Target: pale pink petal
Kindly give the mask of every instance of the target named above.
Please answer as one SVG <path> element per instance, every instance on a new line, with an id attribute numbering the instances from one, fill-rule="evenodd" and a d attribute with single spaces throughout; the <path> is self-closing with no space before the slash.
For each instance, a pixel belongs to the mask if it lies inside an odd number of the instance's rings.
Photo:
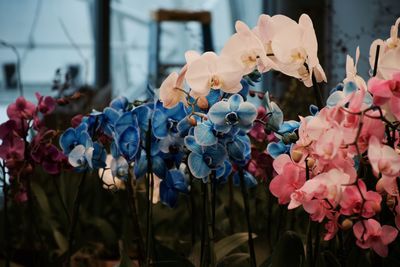
<path id="1" fill-rule="evenodd" d="M 380 159 L 382 155 L 381 152 L 381 144 L 377 137 L 373 136 L 372 135 L 369 141 L 368 154 L 369 161 L 376 175 L 377 174 L 380 172 L 378 165 Z"/>
<path id="2" fill-rule="evenodd" d="M 200 58 L 201 55 L 196 51 L 192 50 L 190 50 L 185 53 L 185 57 L 187 64 L 191 64 L 191 63 L 199 58 Z"/>
<path id="3" fill-rule="evenodd" d="M 382 231 L 381 238 L 382 242 L 384 245 L 388 245 L 389 244 L 395 240 L 398 234 L 398 230 L 395 228 L 391 226 L 387 225 L 383 225 L 382 227 Z"/>
<path id="4" fill-rule="evenodd" d="M 210 88 L 211 73 L 209 72 L 208 65 L 207 61 L 206 61 L 201 58 L 200 58 L 192 62 L 188 67 L 188 69 L 186 75 L 186 80 L 191 89 L 195 93 L 199 95 L 204 96 L 208 95 Z"/>
<path id="5" fill-rule="evenodd" d="M 287 154 L 280 154 L 273 162 L 273 167 L 275 171 L 279 174 L 282 174 L 284 169 L 285 165 L 292 162 L 289 155 Z"/>
<path id="6" fill-rule="evenodd" d="M 396 119 L 400 121 L 400 97 L 393 96 L 390 100 L 389 104 L 390 106 L 390 108 L 393 114 L 396 118 Z"/>
<path id="7" fill-rule="evenodd" d="M 380 256 L 383 257 L 387 257 L 388 253 L 388 247 L 385 245 L 379 242 L 373 242 L 371 245 L 372 249 Z"/>

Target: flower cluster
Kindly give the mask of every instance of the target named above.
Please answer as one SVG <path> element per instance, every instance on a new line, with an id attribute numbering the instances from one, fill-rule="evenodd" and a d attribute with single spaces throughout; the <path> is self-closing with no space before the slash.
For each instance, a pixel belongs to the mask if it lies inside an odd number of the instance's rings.
<path id="1" fill-rule="evenodd" d="M 375 41 L 370 50 L 376 51 L 377 44 L 381 45 L 382 54 L 378 61 L 378 75 L 370 79 L 367 84 L 357 73 L 356 68 L 360 50 L 357 48 L 356 63 L 348 55 L 347 62 L 347 76 L 343 84 L 339 84 L 332 92 L 327 101 L 327 106 L 307 117 L 300 117 L 299 127 L 294 132 L 296 138 L 284 150 L 284 146 L 277 154 L 276 144 L 271 144 L 270 154 L 275 157 L 273 165 L 277 174 L 270 183 L 270 191 L 277 197 L 280 204 L 288 204 L 288 210 L 302 206 L 313 221 L 324 222 L 326 231 L 325 240 L 333 239 L 339 229 L 347 230 L 352 228 L 358 244 L 361 248 L 371 248 L 382 257 L 388 256 L 388 244 L 395 240 L 400 228 L 398 210 L 399 197 L 398 178 L 400 174 L 400 156 L 397 149 L 398 143 L 398 121 L 400 117 L 399 109 L 400 75 L 400 65 L 398 59 L 395 63 L 386 55 L 400 52 L 399 39 L 396 34 L 400 19 L 392 28 L 391 38 L 386 41 Z M 393 214 L 392 221 L 381 221 L 379 215 L 383 209 Z M 375 52 L 370 56 L 376 60 Z"/>
<path id="2" fill-rule="evenodd" d="M 56 131 L 46 127 L 44 121 L 45 116 L 53 112 L 56 106 L 56 100 L 48 96 L 44 97 L 36 92 L 37 105 L 29 101 L 22 97 L 17 98 L 15 102 L 9 105 L 7 109 L 8 120 L 0 125 L 0 138 L 1 142 L 0 149 L 0 157 L 3 161 L 2 166 L 9 176 L 9 180 L 12 189 L 16 192 L 15 195 L 18 200 L 26 200 L 26 181 L 33 172 L 35 165 L 41 165 L 44 171 L 50 174 L 59 174 L 67 162 L 64 154 L 53 144 L 53 140 L 59 135 Z"/>

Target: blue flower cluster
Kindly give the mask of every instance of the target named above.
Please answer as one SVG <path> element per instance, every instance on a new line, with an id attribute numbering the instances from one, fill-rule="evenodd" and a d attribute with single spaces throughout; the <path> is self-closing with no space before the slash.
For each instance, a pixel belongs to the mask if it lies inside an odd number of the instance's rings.
<path id="1" fill-rule="evenodd" d="M 186 103 L 181 102 L 169 109 L 165 108 L 160 101 L 148 103 L 135 107 L 124 97 L 120 97 L 112 101 L 109 106 L 101 112 L 95 111 L 84 117 L 77 127 L 67 129 L 60 138 L 60 144 L 70 163 L 76 171 L 95 170 L 101 168 L 110 168 L 113 177 L 127 181 L 131 172 L 137 180 L 150 171 L 163 180 L 160 184 L 160 200 L 171 207 L 176 205 L 179 193 L 187 193 L 189 189 L 188 180 L 189 175 L 207 182 L 210 177 L 219 183 L 223 183 L 231 173 L 234 167 L 242 167 L 246 165 L 250 158 L 251 151 L 250 140 L 246 133 L 250 130 L 257 115 L 256 107 L 245 100 L 247 92 L 241 92 L 237 94 L 224 94 L 218 90 L 211 90 L 209 95 L 202 100 L 206 107 L 197 105 L 198 100 L 187 95 Z M 252 186 L 256 184 L 256 180 L 246 171 L 244 176 L 247 186 Z M 106 160 L 107 154 L 112 154 L 111 164 L 106 167 Z"/>

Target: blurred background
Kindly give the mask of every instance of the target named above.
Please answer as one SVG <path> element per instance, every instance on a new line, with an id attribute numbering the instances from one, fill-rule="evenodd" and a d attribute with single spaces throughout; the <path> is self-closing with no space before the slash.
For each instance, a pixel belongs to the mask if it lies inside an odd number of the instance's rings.
<path id="1" fill-rule="evenodd" d="M 309 1 L 270 0 L 266 1 L 252 0 L 247 1 L 233 0 L 194 0 L 190 1 L 178 0 L 160 0 L 143 1 L 109 0 L 0 0 L 0 111 L 18 96 L 17 83 L 17 70 L 19 66 L 24 93 L 30 99 L 36 90 L 44 94 L 56 94 L 51 90 L 55 82 L 64 83 L 67 74 L 68 90 L 73 91 L 84 85 L 95 95 L 102 95 L 95 101 L 107 102 L 111 96 L 123 95 L 133 99 L 146 98 L 146 89 L 148 84 L 156 88 L 159 84 L 152 83 L 155 77 L 159 81 L 172 69 L 159 67 L 160 71 L 151 73 L 156 61 L 178 66 L 183 61 L 184 52 L 189 49 L 202 51 L 203 37 L 201 24 L 196 22 L 182 23 L 166 22 L 161 24 L 158 36 L 152 29 L 154 22 L 153 12 L 159 9 L 176 9 L 192 11 L 209 11 L 211 15 L 211 48 L 218 52 L 234 30 L 234 22 L 239 19 L 245 21 L 250 27 L 254 27 L 260 14 L 283 14 L 297 20 L 301 13 L 307 12 L 313 20 L 319 43 L 319 56 L 328 78 L 325 93 L 345 76 L 345 57 L 348 52 L 353 57 L 358 44 L 361 50 L 359 73 L 364 77 L 368 76 L 369 66 L 368 61 L 369 45 L 374 38 L 388 38 L 390 26 L 400 14 L 400 0 L 331 0 Z M 282 98 L 287 91 L 300 85 L 276 73 L 268 73 L 257 90 L 270 91 L 277 99 Z M 157 38 L 160 38 L 157 57 L 152 55 L 151 48 L 155 45 Z M 295 92 L 291 92 L 286 102 L 295 97 Z M 0 112 L 0 121 L 4 121 L 4 112 Z M 18 65 L 16 51 L 19 59 Z"/>

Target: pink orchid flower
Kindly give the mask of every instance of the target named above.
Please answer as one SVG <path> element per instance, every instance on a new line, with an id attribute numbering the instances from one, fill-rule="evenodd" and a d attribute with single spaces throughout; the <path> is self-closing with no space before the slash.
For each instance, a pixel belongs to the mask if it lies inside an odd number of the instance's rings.
<path id="1" fill-rule="evenodd" d="M 8 135 L 6 139 L 2 139 L 2 142 L 0 146 L 0 158 L 2 158 L 5 162 L 6 167 L 10 169 L 11 172 L 15 167 L 24 160 L 25 147 L 25 143 L 24 142 L 19 136 L 13 135 Z"/>
<path id="2" fill-rule="evenodd" d="M 207 52 L 201 55 L 196 56 L 193 51 L 189 51 L 190 54 L 185 57 L 188 59 L 188 69 L 186 75 L 186 80 L 191 88 L 191 93 L 195 96 L 208 96 L 210 89 L 220 89 L 227 93 L 238 93 L 242 88 L 241 81 L 243 74 L 242 67 L 230 57 L 223 56 L 219 56 L 213 52 Z"/>
<path id="3" fill-rule="evenodd" d="M 36 91 L 35 95 L 38 101 L 38 110 L 44 115 L 50 114 L 50 113 L 54 111 L 56 104 L 56 100 L 53 98 L 49 96 L 42 96 L 37 92 Z"/>
<path id="4" fill-rule="evenodd" d="M 335 208 L 338 204 L 342 196 L 343 186 L 348 184 L 352 182 L 351 176 L 338 169 L 332 169 L 327 172 L 322 173 L 309 180 L 305 182 L 303 186 L 295 191 L 291 196 L 291 199 L 289 204 L 288 209 L 292 209 L 297 207 L 303 205 L 306 211 L 311 211 L 308 213 L 312 213 L 317 211 L 321 208 Z"/>
<path id="5" fill-rule="evenodd" d="M 24 97 L 20 96 L 21 97 L 18 97 L 14 103 L 10 104 L 7 108 L 7 114 L 10 119 L 24 119 L 28 120 L 32 119 L 36 110 L 36 106 L 32 103 L 26 100 Z"/>
<path id="6" fill-rule="evenodd" d="M 400 167 L 400 155 L 396 153 L 394 149 L 386 145 L 381 144 L 381 143 L 377 137 L 373 136 L 369 140 L 368 157 L 374 173 L 378 178 L 381 173 L 382 177 L 379 182 L 379 183 L 389 194 L 396 195 L 398 194 L 397 184 L 395 178 L 399 175 Z"/>
<path id="7" fill-rule="evenodd" d="M 187 70 L 187 66 L 185 66 L 182 70 L 180 74 L 173 72 L 164 80 L 160 87 L 160 92 L 159 94 L 160 100 L 165 108 L 172 108 L 178 104 L 178 103 L 184 99 L 185 95 L 186 94 L 182 91 L 183 89 L 183 79 L 185 75 Z"/>
<path id="8" fill-rule="evenodd" d="M 364 90 L 367 89 L 367 85 L 365 81 L 361 76 L 357 75 L 357 66 L 360 55 L 360 50 L 358 46 L 356 50 L 355 63 L 354 60 L 351 56 L 347 55 L 346 62 L 346 77 L 343 81 L 343 83 L 352 82 L 354 82 L 357 86 L 359 88 Z"/>
<path id="9" fill-rule="evenodd" d="M 246 24 L 241 21 L 237 21 L 235 25 L 236 33 L 230 37 L 224 46 L 221 52 L 221 56 L 234 59 L 242 68 L 242 74 L 245 75 L 251 73 L 257 66 L 259 69 L 259 71 L 264 72 L 270 69 L 271 61 L 267 58 L 267 54 L 262 43 L 258 37 L 254 34 Z"/>
<path id="10" fill-rule="evenodd" d="M 394 120 L 393 116 L 398 120 L 400 120 L 400 68 L 398 72 L 394 73 L 391 80 L 382 80 L 375 77 L 371 78 L 368 82 L 368 86 L 369 92 L 373 93 L 373 101 L 375 105 L 382 106 L 383 108 L 388 114 L 390 120 Z"/>
<path id="11" fill-rule="evenodd" d="M 398 30 L 400 23 L 400 18 L 398 18 L 394 25 L 391 25 L 390 36 L 386 41 L 379 39 L 376 40 L 371 44 L 370 49 L 369 61 L 372 69 L 374 68 L 377 48 L 378 44 L 380 46 L 380 50 L 378 62 L 378 66 L 376 78 L 388 80 L 392 77 L 395 72 L 399 72 L 400 70 L 398 63 L 400 60 L 400 39 L 398 36 Z"/>
<path id="12" fill-rule="evenodd" d="M 356 244 L 363 249 L 372 248 L 376 253 L 382 257 L 386 257 L 388 254 L 388 245 L 395 240 L 398 234 L 398 230 L 392 226 L 386 225 L 381 226 L 380 223 L 373 219 L 366 220 L 360 221 L 353 226 L 353 230 L 354 234 L 357 239 Z"/>
<path id="13" fill-rule="evenodd" d="M 347 215 L 360 214 L 365 218 L 369 218 L 373 216 L 381 210 L 381 206 L 380 206 L 382 198 L 380 194 L 376 192 L 372 191 L 367 191 L 365 183 L 360 179 L 357 181 L 358 189 L 356 185 L 347 186 L 343 192 L 343 196 L 340 202 L 341 209 L 340 211 L 343 215 Z"/>
<path id="14" fill-rule="evenodd" d="M 326 81 L 326 76 L 320 64 L 317 56 L 318 46 L 316 37 L 312 22 L 309 16 L 305 14 L 302 14 L 299 19 L 299 23 L 289 27 L 282 27 L 279 31 L 273 38 L 271 44 L 272 50 L 274 55 L 277 60 L 275 63 L 278 65 L 278 69 L 285 74 L 302 80 L 307 87 L 312 87 L 312 75 L 314 72 L 317 82 Z"/>
<path id="15" fill-rule="evenodd" d="M 278 175 L 273 178 L 270 183 L 269 188 L 271 192 L 274 196 L 278 198 L 279 204 L 286 204 L 290 202 L 292 194 L 303 186 L 306 180 L 306 176 L 304 168 L 302 168 L 294 163 L 287 154 L 282 154 L 273 161 L 273 166 Z"/>
<path id="16" fill-rule="evenodd" d="M 338 212 L 334 212 L 334 213 L 329 215 L 328 218 L 329 219 L 327 223 L 325 225 L 326 234 L 324 236 L 324 240 L 327 241 L 333 239 L 338 231 L 339 227 L 338 223 L 338 219 L 340 215 L 340 213 Z"/>

